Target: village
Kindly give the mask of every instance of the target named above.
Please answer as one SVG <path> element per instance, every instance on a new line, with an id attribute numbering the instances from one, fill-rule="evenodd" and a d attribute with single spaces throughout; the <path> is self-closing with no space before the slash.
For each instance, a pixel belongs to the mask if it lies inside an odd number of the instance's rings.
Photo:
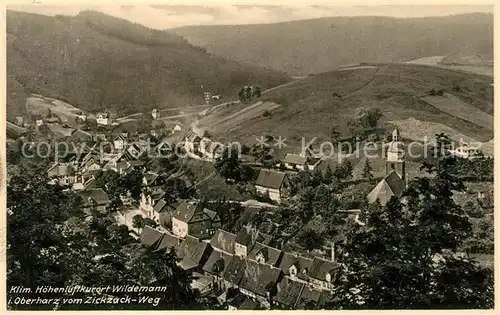
<path id="1" fill-rule="evenodd" d="M 199 134 L 185 124 L 161 119 L 160 111 L 155 108 L 147 119 L 139 118 L 144 127 L 132 132 L 115 127 L 127 123 L 127 119 L 113 119 L 110 113 L 96 113 L 95 118 L 96 126 L 89 128 L 85 123 L 88 117 L 79 112 L 76 120 L 79 127 L 54 139 L 71 142 L 70 150 L 48 166 L 47 174 L 53 184 L 62 185 L 75 192 L 83 201 L 82 210 L 89 215 L 95 210 L 113 217 L 117 224 L 127 226 L 131 236 L 152 251 L 166 250 L 174 252 L 180 260 L 178 266 L 194 275 L 191 287 L 204 296 L 216 296 L 219 303 L 238 310 L 267 309 L 277 306 L 290 309 L 321 308 L 328 299 L 335 280 L 340 274 L 341 249 L 333 240 L 311 250 L 276 241 L 273 236 L 262 231 L 257 224 L 247 223 L 237 229 L 225 230 L 218 209 L 209 206 L 211 201 L 192 197 L 187 199 L 175 197 L 164 190 L 167 183 L 182 182 L 180 190 L 196 190 L 199 184 L 181 170 L 167 173 L 160 165 L 153 169 L 147 166 L 148 162 L 175 153 L 170 145 L 174 140 L 186 158 L 212 164 L 223 159 L 227 148 L 221 143 L 212 141 L 207 133 Z M 290 192 L 290 178 L 299 173 L 316 173 L 328 160 L 319 155 L 288 153 L 273 165 L 251 162 L 257 173 L 253 186 L 260 200 L 228 201 L 255 212 L 272 211 L 284 202 L 294 202 Z M 369 203 L 387 204 L 392 197 L 400 198 L 408 184 L 405 150 L 399 129 L 395 128 L 384 147 L 382 176 L 360 181 L 371 183 L 369 192 L 365 196 Z M 113 172 L 121 177 L 135 172 L 141 176 L 139 203 L 132 197 L 130 192 L 116 196 L 110 195 L 96 184 L 103 172 Z M 48 117 L 36 119 L 31 142 L 25 142 L 27 151 L 37 149 L 37 142 L 47 137 L 47 130 L 70 129 L 56 116 L 50 113 Z M 491 208 L 492 190 L 485 188 L 479 191 L 462 192 L 485 206 Z M 363 227 L 359 207 L 342 209 L 345 221 Z M 477 150 L 463 145 L 451 152 L 462 158 L 472 160 L 477 157 Z M 19 116 L 18 124 L 27 129 L 31 127 Z M 118 200 L 121 206 L 112 205 Z M 56 133 L 50 132 L 52 139 Z"/>

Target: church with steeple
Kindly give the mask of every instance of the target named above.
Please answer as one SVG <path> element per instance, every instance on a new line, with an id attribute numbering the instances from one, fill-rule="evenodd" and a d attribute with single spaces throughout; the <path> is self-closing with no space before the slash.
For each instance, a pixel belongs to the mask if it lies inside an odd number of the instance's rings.
<path id="1" fill-rule="evenodd" d="M 405 173 L 405 156 L 404 145 L 400 138 L 400 133 L 398 128 L 395 128 L 392 133 L 392 140 L 389 144 L 386 153 L 386 174 L 388 174 L 394 170 L 404 181 L 406 176 Z"/>
<path id="2" fill-rule="evenodd" d="M 406 188 L 405 157 L 404 145 L 401 139 L 399 129 L 395 128 L 392 133 L 392 137 L 391 141 L 387 146 L 385 153 L 385 167 L 386 175 L 367 196 L 369 202 L 373 203 L 378 200 L 383 206 L 394 196 L 398 198 L 400 197 Z"/>

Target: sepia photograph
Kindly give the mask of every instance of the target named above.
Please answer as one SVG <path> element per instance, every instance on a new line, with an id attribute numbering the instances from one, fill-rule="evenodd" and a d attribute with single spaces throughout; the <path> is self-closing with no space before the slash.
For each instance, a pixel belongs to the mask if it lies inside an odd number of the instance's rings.
<path id="1" fill-rule="evenodd" d="M 309 4 L 173 4 L 47 4 L 37 1 L 6 5 L 6 57 L 5 154 L 0 161 L 6 211 L 4 215 L 5 295 L 2 310 L 61 311 L 154 310 L 430 310 L 494 310 L 494 6 L 456 4 L 389 5 Z"/>

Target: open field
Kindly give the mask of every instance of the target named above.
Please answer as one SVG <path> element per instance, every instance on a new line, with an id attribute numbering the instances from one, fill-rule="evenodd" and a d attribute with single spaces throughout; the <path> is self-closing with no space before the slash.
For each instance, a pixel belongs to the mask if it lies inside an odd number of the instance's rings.
<path id="1" fill-rule="evenodd" d="M 456 97 L 446 92 L 443 96 L 428 96 L 421 98 L 424 101 L 444 112 L 470 122 L 493 130 L 493 116 L 486 113 L 462 101 Z"/>
<path id="2" fill-rule="evenodd" d="M 218 134 L 227 132 L 229 133 L 243 123 L 262 116 L 266 112 L 271 112 L 281 106 L 281 105 L 271 102 L 263 102 L 259 101 L 251 105 L 244 104 L 232 105 L 235 107 L 221 109 L 221 111 L 208 118 L 199 120 L 199 126 Z M 230 110 L 232 113 L 226 116 L 226 115 Z"/>
<path id="3" fill-rule="evenodd" d="M 483 60 L 474 56 L 462 56 L 458 57 L 450 56 L 430 56 L 426 57 L 419 58 L 405 62 L 408 64 L 412 64 L 434 66 L 445 69 L 461 71 L 492 77 L 494 76 L 493 69 L 493 60 Z"/>
<path id="4" fill-rule="evenodd" d="M 446 56 L 430 56 L 428 57 L 424 57 L 411 60 L 406 62 L 408 64 L 427 65 L 436 65 Z"/>
<path id="5" fill-rule="evenodd" d="M 47 116 L 50 114 L 57 116 L 61 119 L 62 122 L 75 123 L 75 119 L 82 111 L 72 105 L 62 101 L 56 99 L 40 96 L 36 96 L 28 97 L 26 101 L 26 108 L 27 112 L 43 116 Z M 95 119 L 95 116 L 89 113 L 88 118 Z"/>
<path id="6" fill-rule="evenodd" d="M 378 107 L 384 115 L 379 122 L 379 129 L 388 132 L 393 128 L 391 121 L 404 121 L 411 118 L 445 127 L 455 135 L 459 129 L 462 135 L 482 142 L 489 141 L 494 136 L 491 127 L 466 120 L 455 111 L 443 111 L 420 99 L 429 94 L 430 89 L 443 89 L 448 93 L 453 93 L 454 97 L 469 106 L 470 111 L 477 110 L 489 115 L 493 114 L 493 89 L 490 78 L 436 67 L 408 64 L 376 64 L 374 68 L 349 69 L 342 71 L 334 71 L 307 77 L 293 84 L 286 85 L 262 95 L 259 101 L 282 105 L 273 109 L 267 117 L 256 115 L 252 109 L 263 105 L 237 104 L 222 106 L 209 112 L 200 120 L 214 138 L 253 144 L 256 137 L 269 135 L 275 138 L 281 136 L 287 139 L 286 145 L 290 148 L 300 148 L 302 138 L 308 141 L 314 137 L 318 137 L 318 142 L 330 140 L 331 129 L 333 125 L 342 136 L 348 136 L 350 132 L 347 123 L 353 120 L 358 108 Z M 455 85 L 461 86 L 459 92 L 453 90 Z M 228 117 L 231 122 L 230 126 L 225 126 Z M 243 110 L 250 107 L 249 112 Z"/>

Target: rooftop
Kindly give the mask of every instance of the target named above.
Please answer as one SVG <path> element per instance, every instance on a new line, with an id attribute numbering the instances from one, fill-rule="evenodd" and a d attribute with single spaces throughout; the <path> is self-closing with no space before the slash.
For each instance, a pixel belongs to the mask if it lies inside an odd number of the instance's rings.
<path id="1" fill-rule="evenodd" d="M 273 170 L 261 169 L 258 176 L 257 180 L 255 184 L 259 186 L 276 189 L 280 189 L 284 182 L 286 178 L 286 173 L 274 171 Z"/>

